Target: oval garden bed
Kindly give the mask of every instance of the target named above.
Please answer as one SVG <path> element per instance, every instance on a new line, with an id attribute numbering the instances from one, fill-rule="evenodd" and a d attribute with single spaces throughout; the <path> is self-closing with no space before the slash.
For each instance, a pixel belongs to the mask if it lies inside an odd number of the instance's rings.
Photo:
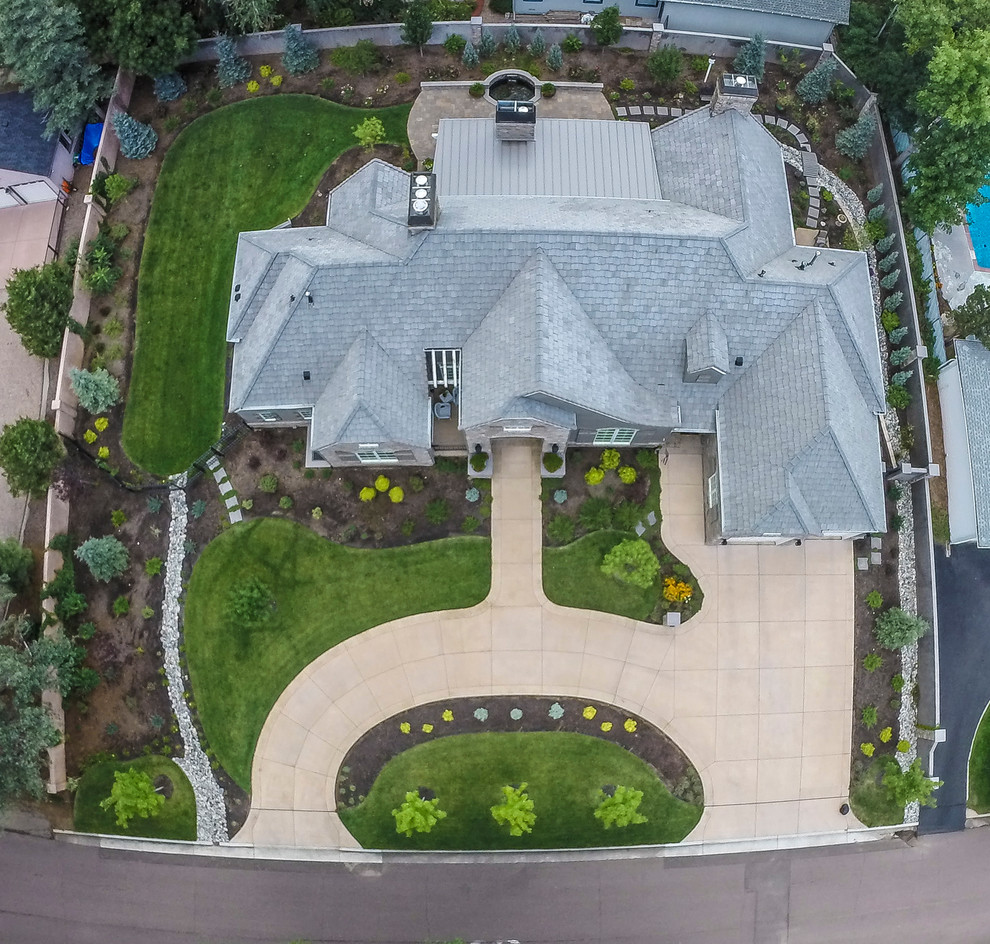
<path id="1" fill-rule="evenodd" d="M 424 849 L 558 848 L 679 842 L 696 826 L 703 808 L 703 792 L 697 771 L 676 744 L 655 726 L 607 704 L 574 698 L 538 696 L 491 696 L 453 699 L 416 707 L 370 729 L 347 753 L 338 774 L 336 792 L 341 820 L 364 847 Z M 525 784 L 537 818 L 532 832 L 513 837 L 492 819 L 489 808 L 500 801 L 502 786 Z M 606 830 L 593 814 L 603 794 L 618 785 L 644 792 L 639 810 L 647 822 Z M 446 815 L 429 833 L 397 834 L 392 813 L 410 790 L 436 800 Z"/>

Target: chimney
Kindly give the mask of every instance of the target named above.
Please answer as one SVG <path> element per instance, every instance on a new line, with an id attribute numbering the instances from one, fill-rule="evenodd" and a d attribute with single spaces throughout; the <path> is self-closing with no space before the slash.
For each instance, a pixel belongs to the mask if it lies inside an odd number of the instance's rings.
<path id="1" fill-rule="evenodd" d="M 439 211 L 436 188 L 436 175 L 432 173 L 415 172 L 410 175 L 410 185 L 407 223 L 409 228 L 415 230 L 433 228 L 436 224 Z"/>
<path id="2" fill-rule="evenodd" d="M 496 105 L 495 118 L 495 129 L 496 139 L 500 141 L 521 141 L 525 142 L 535 140 L 536 122 L 536 105 L 532 102 L 506 101 L 498 101 Z"/>
<path id="3" fill-rule="evenodd" d="M 758 84 L 755 76 L 729 73 L 723 73 L 716 84 L 714 96 L 710 107 L 712 115 L 720 114 L 730 109 L 738 111 L 743 114 L 749 115 L 758 96 Z"/>

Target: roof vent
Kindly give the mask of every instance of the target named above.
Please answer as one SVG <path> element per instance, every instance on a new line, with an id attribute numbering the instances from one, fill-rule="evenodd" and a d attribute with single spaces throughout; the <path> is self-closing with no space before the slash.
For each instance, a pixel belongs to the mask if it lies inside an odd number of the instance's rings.
<path id="1" fill-rule="evenodd" d="M 536 105 L 531 102 L 507 101 L 498 101 L 496 105 L 495 118 L 496 139 L 502 141 L 535 141 L 536 121 Z"/>
<path id="2" fill-rule="evenodd" d="M 310 370 L 304 370 L 303 373 L 303 380 L 308 382 L 311 378 L 311 374 Z"/>
<path id="3" fill-rule="evenodd" d="M 737 356 L 734 362 L 736 367 L 742 367 L 744 363 L 744 360 L 742 356 Z"/>
<path id="4" fill-rule="evenodd" d="M 410 185 L 407 224 L 412 229 L 433 228 L 436 224 L 438 213 L 438 205 L 436 189 L 436 175 L 432 173 L 413 172 L 410 176 Z"/>

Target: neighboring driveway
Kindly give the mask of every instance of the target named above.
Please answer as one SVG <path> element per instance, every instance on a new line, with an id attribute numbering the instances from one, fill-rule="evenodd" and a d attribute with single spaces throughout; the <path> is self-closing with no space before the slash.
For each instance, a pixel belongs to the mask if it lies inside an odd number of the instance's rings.
<path id="1" fill-rule="evenodd" d="M 973 737 L 990 697 L 990 550 L 981 550 L 972 545 L 957 545 L 947 559 L 940 550 L 936 555 L 936 583 L 938 594 L 940 704 L 940 719 L 947 740 L 936 748 L 934 773 L 945 783 L 936 793 L 938 805 L 935 809 L 922 808 L 919 827 L 922 832 L 941 832 L 964 828 L 968 787 L 968 760 Z"/>
<path id="2" fill-rule="evenodd" d="M 0 398 L 0 427 L 24 416 L 39 418 L 45 415 L 47 403 L 46 362 L 27 353 L 5 319 L 0 316 L 0 375 L 3 392 Z M 0 302 L 6 299 L 5 284 L 14 269 L 30 268 L 46 261 L 53 223 L 60 208 L 57 200 L 23 206 L 0 209 Z M 4 480 L 0 476 L 0 538 L 20 537 L 26 506 L 26 498 L 12 498 Z"/>
<path id="3" fill-rule="evenodd" d="M 540 479 L 539 449 L 524 440 L 499 444 L 495 451 L 492 590 L 488 599 L 474 608 L 402 618 L 352 637 L 315 660 L 283 692 L 262 730 L 253 763 L 251 814 L 234 841 L 264 846 L 326 847 L 355 845 L 335 813 L 335 776 L 347 749 L 371 727 L 416 704 L 476 694 L 556 694 L 608 701 L 648 720 L 670 734 L 698 768 L 705 788 L 706 811 L 690 840 L 710 840 L 845 830 L 859 823 L 838 813 L 848 789 L 851 722 L 853 637 L 853 580 L 851 543 L 834 541 L 805 542 L 804 547 L 706 546 L 703 533 L 701 456 L 691 446 L 672 453 L 662 472 L 663 535 L 671 551 L 691 566 L 706 595 L 699 615 L 677 630 L 611 615 L 549 604 L 542 591 Z"/>

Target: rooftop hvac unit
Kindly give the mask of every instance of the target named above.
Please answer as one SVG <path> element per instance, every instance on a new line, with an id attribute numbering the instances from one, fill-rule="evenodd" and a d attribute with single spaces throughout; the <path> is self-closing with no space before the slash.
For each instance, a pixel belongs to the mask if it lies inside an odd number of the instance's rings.
<path id="1" fill-rule="evenodd" d="M 410 228 L 431 228 L 435 226 L 438 214 L 436 175 L 432 173 L 415 172 L 410 175 L 410 186 L 407 221 Z"/>

